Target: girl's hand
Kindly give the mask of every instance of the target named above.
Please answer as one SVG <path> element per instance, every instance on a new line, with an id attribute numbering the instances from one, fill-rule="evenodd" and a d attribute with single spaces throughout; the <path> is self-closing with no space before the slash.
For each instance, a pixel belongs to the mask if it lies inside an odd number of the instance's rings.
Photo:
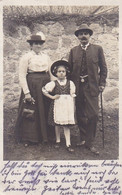
<path id="1" fill-rule="evenodd" d="M 76 96 L 75 92 L 74 94 L 71 94 L 71 97 L 75 98 Z"/>
<path id="2" fill-rule="evenodd" d="M 59 99 L 60 95 L 54 95 L 52 98 L 53 100 L 58 99 Z"/>

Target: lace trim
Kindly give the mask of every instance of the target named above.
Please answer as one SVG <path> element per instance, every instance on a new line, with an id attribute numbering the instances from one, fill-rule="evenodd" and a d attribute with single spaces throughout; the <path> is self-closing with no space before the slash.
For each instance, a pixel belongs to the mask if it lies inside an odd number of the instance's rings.
<path id="1" fill-rule="evenodd" d="M 76 123 L 73 121 L 64 121 L 62 122 L 58 121 L 54 121 L 55 123 L 61 125 L 65 125 L 72 124 L 72 125 Z"/>

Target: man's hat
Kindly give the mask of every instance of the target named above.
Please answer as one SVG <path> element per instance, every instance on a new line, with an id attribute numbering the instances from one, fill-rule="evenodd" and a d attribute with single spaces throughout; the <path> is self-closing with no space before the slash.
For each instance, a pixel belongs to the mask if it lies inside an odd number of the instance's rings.
<path id="1" fill-rule="evenodd" d="M 26 41 L 30 43 L 36 42 L 39 42 L 44 43 L 46 39 L 44 34 L 42 33 L 44 32 L 39 32 L 34 35 L 30 36 L 30 38 Z"/>
<path id="2" fill-rule="evenodd" d="M 87 24 L 82 24 L 80 28 L 79 29 L 75 31 L 75 35 L 78 37 L 79 32 L 84 31 L 82 30 L 87 30 L 89 32 L 90 36 L 93 34 L 93 30 L 89 28 Z"/>
<path id="3" fill-rule="evenodd" d="M 55 62 L 54 62 L 51 67 L 51 72 L 55 77 L 56 75 L 56 70 L 58 66 L 62 66 L 66 67 L 67 71 L 70 72 L 70 65 L 67 61 L 63 60 L 59 60 Z"/>

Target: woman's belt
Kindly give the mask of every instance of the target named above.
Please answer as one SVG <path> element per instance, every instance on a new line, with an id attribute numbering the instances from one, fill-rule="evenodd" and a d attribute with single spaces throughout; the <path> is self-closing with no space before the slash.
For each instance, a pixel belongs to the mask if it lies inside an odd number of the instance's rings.
<path id="1" fill-rule="evenodd" d="M 46 71 L 28 71 L 28 74 L 37 74 L 35 73 L 40 74 L 49 73 Z"/>

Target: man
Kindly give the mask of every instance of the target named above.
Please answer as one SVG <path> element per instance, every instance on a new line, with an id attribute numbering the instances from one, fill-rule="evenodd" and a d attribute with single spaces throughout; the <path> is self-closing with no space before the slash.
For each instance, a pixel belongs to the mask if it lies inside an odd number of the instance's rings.
<path id="1" fill-rule="evenodd" d="M 98 45 L 96 45 L 89 43 L 90 37 L 91 37 L 93 33 L 92 29 L 89 28 L 87 24 L 83 24 L 80 29 L 76 30 L 75 33 L 76 36 L 80 42 L 80 45 L 77 46 L 71 49 L 69 57 L 69 62 L 71 66 L 72 74 L 71 72 L 71 77 L 70 79 L 75 83 L 76 87 L 77 94 L 76 101 L 76 112 L 78 124 L 80 131 L 80 142 L 76 145 L 78 146 L 85 145 L 91 152 L 95 154 L 99 154 L 99 153 L 93 145 L 93 142 L 95 137 L 98 118 L 99 107 L 98 106 L 98 99 L 99 93 L 103 91 L 105 86 L 107 74 L 107 68 L 103 51 L 102 47 Z"/>

